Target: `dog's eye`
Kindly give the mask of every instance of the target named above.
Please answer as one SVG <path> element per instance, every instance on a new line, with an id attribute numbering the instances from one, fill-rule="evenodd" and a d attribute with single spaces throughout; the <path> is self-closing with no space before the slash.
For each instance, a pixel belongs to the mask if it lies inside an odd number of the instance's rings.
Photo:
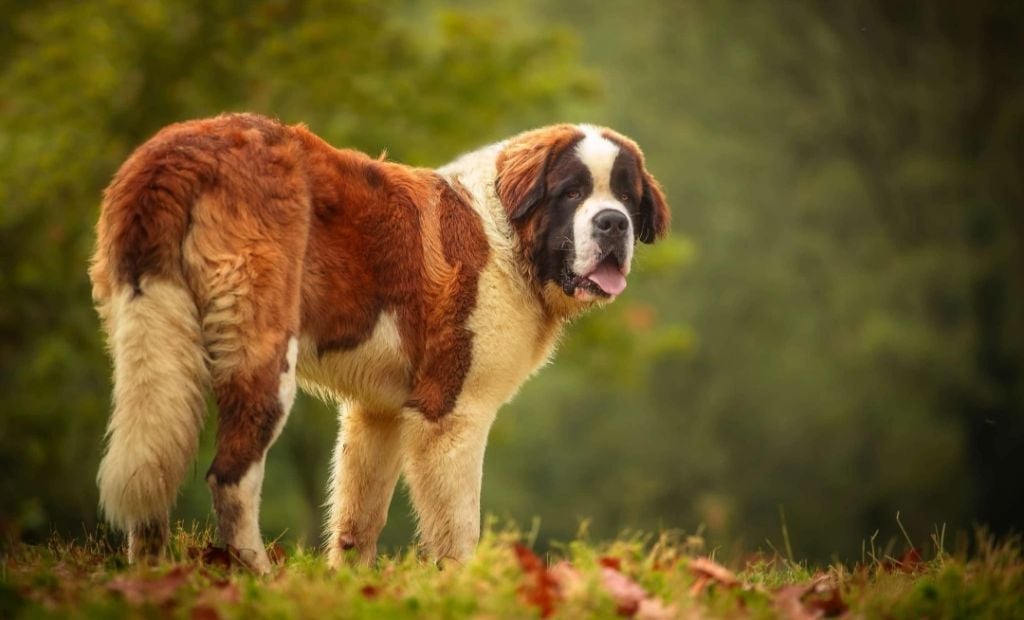
<path id="1" fill-rule="evenodd" d="M 576 189 L 570 189 L 565 193 L 566 198 L 571 200 L 575 200 L 580 198 L 582 194 L 580 190 Z"/>
<path id="2" fill-rule="evenodd" d="M 631 201 L 631 196 L 627 193 L 620 193 L 619 198 L 622 202 L 626 203 Z"/>

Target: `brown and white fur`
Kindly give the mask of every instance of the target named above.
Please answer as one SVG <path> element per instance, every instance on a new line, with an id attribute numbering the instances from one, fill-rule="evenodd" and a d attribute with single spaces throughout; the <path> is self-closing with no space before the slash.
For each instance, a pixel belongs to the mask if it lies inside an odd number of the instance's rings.
<path id="1" fill-rule="evenodd" d="M 528 132 L 464 156 L 437 171 L 409 167 L 333 148 L 304 128 L 244 113 L 178 124 L 163 129 L 130 156 L 105 192 L 90 277 L 114 364 L 113 408 L 98 477 L 101 505 L 109 521 L 128 533 L 130 561 L 161 555 L 166 541 L 170 509 L 195 452 L 205 413 L 204 395 L 211 389 L 219 411 L 216 454 L 207 475 L 221 536 L 257 572 L 270 570 L 257 520 L 266 453 L 284 426 L 298 386 L 340 405 L 340 430 L 334 454 L 326 544 L 330 564 L 337 566 L 350 548 L 371 563 L 399 474 L 404 474 L 418 515 L 420 543 L 431 558 L 460 560 L 471 554 L 479 538 L 482 464 L 488 431 L 497 411 L 551 354 L 564 321 L 616 296 L 626 284 L 635 240 L 651 243 L 666 232 L 670 216 L 659 186 L 645 169 L 642 154 L 632 141 L 608 129 L 563 124 Z"/>

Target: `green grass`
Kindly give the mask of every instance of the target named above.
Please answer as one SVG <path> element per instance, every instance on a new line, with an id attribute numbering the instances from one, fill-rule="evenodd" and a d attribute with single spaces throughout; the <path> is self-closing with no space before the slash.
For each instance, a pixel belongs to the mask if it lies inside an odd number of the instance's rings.
<path id="1" fill-rule="evenodd" d="M 464 565 L 438 567 L 410 553 L 381 558 L 376 568 L 349 567 L 331 572 L 317 551 L 298 547 L 283 553 L 270 576 L 253 576 L 211 545 L 209 532 L 179 529 L 173 537 L 169 560 L 157 567 L 126 566 L 123 553 L 98 535 L 83 543 L 54 539 L 46 546 L 8 545 L 0 559 L 0 618 L 133 617 L 230 618 L 330 618 L 538 617 L 545 613 L 561 618 L 600 617 L 695 618 L 699 617 L 804 618 L 827 616 L 898 618 L 1024 618 L 1024 564 L 1017 539 L 998 544 L 981 535 L 971 556 L 935 550 L 924 560 L 914 551 L 896 559 L 867 554 L 864 563 L 813 568 L 779 556 L 760 556 L 730 570 L 702 556 L 701 539 L 691 537 L 633 537 L 597 544 L 580 539 L 561 546 L 547 558 L 536 557 L 516 531 L 488 528 L 475 556 Z"/>

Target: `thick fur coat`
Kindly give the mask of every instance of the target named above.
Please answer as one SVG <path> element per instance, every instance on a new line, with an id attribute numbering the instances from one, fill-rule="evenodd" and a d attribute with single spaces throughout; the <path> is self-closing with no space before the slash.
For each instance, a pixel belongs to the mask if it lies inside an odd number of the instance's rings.
<path id="1" fill-rule="evenodd" d="M 166 541 L 169 515 L 176 494 L 196 451 L 209 390 L 219 410 L 216 455 L 207 475 L 221 536 L 257 571 L 270 569 L 257 522 L 265 456 L 286 422 L 298 386 L 340 405 L 341 427 L 335 449 L 326 545 L 332 565 L 353 547 L 364 561 L 372 563 L 397 479 L 404 472 L 418 516 L 421 544 L 432 557 L 461 559 L 471 553 L 479 537 L 480 489 L 486 436 L 498 409 L 551 354 L 564 320 L 622 293 L 631 264 L 634 241 L 651 242 L 666 233 L 670 212 L 635 143 L 609 129 L 561 124 L 529 132 L 468 154 L 438 170 L 418 169 L 334 148 L 307 130 L 255 115 L 235 114 L 169 126 L 138 148 L 122 166 L 105 192 L 90 277 L 114 364 L 114 403 L 98 478 L 102 508 L 112 524 L 128 532 L 130 560 L 160 555 Z"/>

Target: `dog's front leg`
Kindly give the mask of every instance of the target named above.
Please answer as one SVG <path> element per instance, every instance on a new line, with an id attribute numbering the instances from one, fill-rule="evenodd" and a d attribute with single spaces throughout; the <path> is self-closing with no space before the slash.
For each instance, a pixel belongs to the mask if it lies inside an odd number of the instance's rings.
<path id="1" fill-rule="evenodd" d="M 403 427 L 404 473 L 417 514 L 420 545 L 431 559 L 463 561 L 473 553 L 480 536 L 480 496 L 483 460 L 488 432 L 495 416 L 494 409 L 459 407 L 437 420 L 432 420 L 410 411 Z"/>

